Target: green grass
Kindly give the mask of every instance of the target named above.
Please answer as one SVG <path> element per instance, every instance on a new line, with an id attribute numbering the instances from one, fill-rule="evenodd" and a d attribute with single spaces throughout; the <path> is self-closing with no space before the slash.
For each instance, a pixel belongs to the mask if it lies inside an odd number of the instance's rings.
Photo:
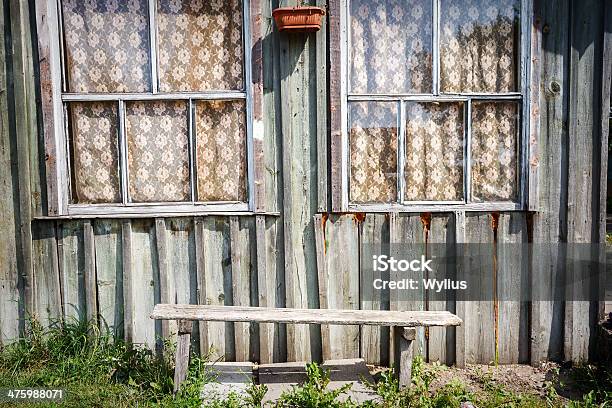
<path id="1" fill-rule="evenodd" d="M 113 407 L 182 407 L 193 408 L 202 406 L 200 391 L 205 383 L 214 380 L 214 375 L 206 370 L 206 360 L 192 355 L 188 377 L 177 394 L 173 396 L 173 345 L 166 343 L 162 354 L 140 347 L 130 347 L 94 326 L 77 322 L 58 324 L 45 331 L 33 320 L 29 325 L 29 336 L 0 350 L 0 388 L 62 388 L 68 392 L 64 403 L 21 403 L 17 407 Z M 267 405 L 271 408 L 293 407 L 314 408 L 391 408 L 395 407 L 426 408 L 459 407 L 461 403 L 469 401 L 479 408 L 510 407 L 523 408 L 562 407 L 562 400 L 556 393 L 565 386 L 556 377 L 547 383 L 545 396 L 538 396 L 527 392 L 519 393 L 509 390 L 494 380 L 490 373 L 477 373 L 478 391 L 455 379 L 434 389 L 432 385 L 444 367 L 424 364 L 422 358 L 416 357 L 413 364 L 412 387 L 400 389 L 398 381 L 392 370 L 382 372 L 378 381 L 367 385 L 378 395 L 378 400 L 360 405 L 351 400 L 347 394 L 351 385 L 334 390 L 329 389 L 329 373 L 313 362 L 307 366 L 308 380 L 282 394 L 279 400 Z M 582 366 L 572 371 L 572 383 L 584 393 L 582 400 L 570 402 L 568 406 L 573 408 L 612 407 L 612 370 L 593 366 Z M 260 408 L 267 391 L 266 385 L 251 385 L 244 396 L 232 394 L 224 400 L 206 401 L 208 408 Z M 14 404 L 0 403 L 0 407 L 14 407 Z"/>

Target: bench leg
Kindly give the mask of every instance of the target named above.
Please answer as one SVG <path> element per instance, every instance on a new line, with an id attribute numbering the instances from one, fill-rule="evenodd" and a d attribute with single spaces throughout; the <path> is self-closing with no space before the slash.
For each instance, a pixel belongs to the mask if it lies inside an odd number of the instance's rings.
<path id="1" fill-rule="evenodd" d="M 399 376 L 399 384 L 401 388 L 411 385 L 411 372 L 413 356 L 413 344 L 416 337 L 416 328 L 393 327 L 393 334 L 395 343 L 394 358 L 394 364 Z"/>
<path id="2" fill-rule="evenodd" d="M 180 388 L 181 383 L 186 379 L 189 364 L 190 350 L 190 340 L 192 328 L 192 321 L 182 320 L 178 322 L 178 340 L 175 359 L 174 388 L 174 393 L 176 393 Z"/>

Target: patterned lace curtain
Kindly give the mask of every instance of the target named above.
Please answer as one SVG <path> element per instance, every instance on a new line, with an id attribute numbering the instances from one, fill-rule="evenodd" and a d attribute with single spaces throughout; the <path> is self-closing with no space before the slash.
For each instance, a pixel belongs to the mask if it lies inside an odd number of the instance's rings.
<path id="1" fill-rule="evenodd" d="M 119 179 L 118 128 L 117 105 L 111 102 L 97 103 L 86 102 L 82 103 L 75 103 L 70 106 L 71 127 L 73 136 L 71 146 L 73 153 L 73 199 L 75 203 L 115 203 L 121 200 Z"/>
<path id="2" fill-rule="evenodd" d="M 245 133 L 245 101 L 199 101 L 196 105 L 196 143 L 198 200 L 203 201 L 221 201 L 225 200 L 246 201 L 247 195 L 246 183 L 247 177 Z"/>
<path id="3" fill-rule="evenodd" d="M 129 185 L 129 192 L 133 202 L 174 202 L 190 200 L 189 142 L 188 131 L 188 103 L 184 101 L 154 101 L 152 102 L 132 102 L 126 104 L 126 132 L 128 151 Z"/>
<path id="4" fill-rule="evenodd" d="M 398 139 L 397 116 L 397 103 L 357 102 L 350 104 L 350 146 L 349 150 L 350 160 L 350 198 L 352 202 L 360 203 L 377 202 L 397 202 L 397 143 Z"/>
<path id="5" fill-rule="evenodd" d="M 350 30 L 351 92 L 356 93 L 432 93 L 432 2 L 428 0 L 391 0 L 387 1 L 353 0 L 351 4 Z"/>
<path id="6" fill-rule="evenodd" d="M 407 103 L 406 114 L 406 154 L 405 177 L 406 181 L 405 200 L 410 201 L 463 201 L 463 160 L 464 138 L 463 103 Z"/>
<path id="7" fill-rule="evenodd" d="M 518 144 L 517 140 L 519 121 L 519 105 L 514 102 L 474 102 L 472 108 L 472 184 L 473 188 L 472 196 L 475 201 L 516 201 L 518 193 Z"/>
<path id="8" fill-rule="evenodd" d="M 112 92 L 151 92 L 148 8 L 146 0 L 132 0 L 128 1 L 112 0 L 63 0 L 62 7 L 68 81 L 69 92 L 97 92 L 101 93 Z"/>
<path id="9" fill-rule="evenodd" d="M 182 0 L 158 0 L 158 31 L 160 88 L 161 92 L 223 90 L 241 90 L 243 86 L 243 56 L 242 33 L 243 20 L 242 9 L 242 0 Z"/>
<path id="10" fill-rule="evenodd" d="M 519 35 L 520 0 L 441 0 L 440 44 L 441 64 L 440 69 L 441 91 L 449 93 L 460 92 L 495 92 L 500 93 L 517 91 L 518 33 Z"/>

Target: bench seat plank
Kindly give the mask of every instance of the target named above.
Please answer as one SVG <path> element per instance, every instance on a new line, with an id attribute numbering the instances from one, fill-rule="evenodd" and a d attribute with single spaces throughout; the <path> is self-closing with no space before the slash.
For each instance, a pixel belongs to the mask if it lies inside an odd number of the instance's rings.
<path id="1" fill-rule="evenodd" d="M 462 324 L 462 320 L 457 316 L 447 311 L 392 311 L 368 310 L 307 309 L 275 308 L 236 306 L 189 305 L 157 304 L 150 317 L 159 320 L 188 320 L 240 322 L 278 323 L 317 324 L 348 325 L 371 325 L 412 327 L 435 326 L 457 326 Z"/>

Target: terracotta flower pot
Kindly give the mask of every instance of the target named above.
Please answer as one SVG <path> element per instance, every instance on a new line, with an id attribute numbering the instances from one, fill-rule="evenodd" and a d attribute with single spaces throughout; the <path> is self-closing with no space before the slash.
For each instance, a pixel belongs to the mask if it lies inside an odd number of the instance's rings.
<path id="1" fill-rule="evenodd" d="M 326 14 L 322 8 L 309 6 L 301 6 L 299 7 L 285 7 L 275 9 L 272 14 L 278 27 L 279 31 L 294 32 L 315 32 L 321 29 L 321 17 Z"/>

